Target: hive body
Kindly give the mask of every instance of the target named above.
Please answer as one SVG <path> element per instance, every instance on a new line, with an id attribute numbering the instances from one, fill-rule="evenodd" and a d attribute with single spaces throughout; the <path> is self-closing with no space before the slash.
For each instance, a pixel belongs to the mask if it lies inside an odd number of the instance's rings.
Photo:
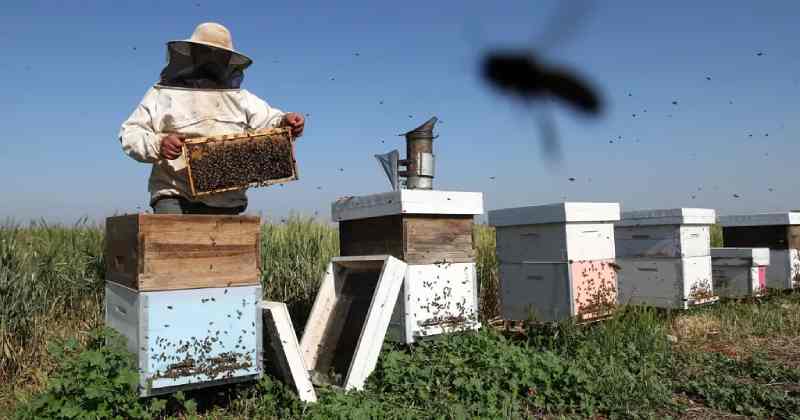
<path id="1" fill-rule="evenodd" d="M 620 266 L 619 279 L 619 302 L 625 304 L 640 304 L 673 309 L 686 309 L 690 306 L 714 302 L 718 299 L 713 290 L 710 249 L 710 225 L 715 222 L 715 211 L 710 209 L 679 208 L 675 209 L 633 211 L 623 213 L 622 218 L 616 225 L 615 232 L 617 251 L 617 262 Z"/>
<path id="2" fill-rule="evenodd" d="M 594 203 L 566 202 L 555 204 L 494 210 L 489 212 L 489 224 L 495 226 L 501 290 L 503 319 L 510 320 L 560 321 L 574 317 L 583 321 L 608 316 L 616 305 L 617 282 L 613 222 L 619 219 L 619 203 Z"/>
<path id="3" fill-rule="evenodd" d="M 256 378 L 261 375 L 262 317 L 257 305 L 261 297 L 259 261 L 259 239 L 260 221 L 258 217 L 199 215 L 161 215 L 140 214 L 107 218 L 106 224 L 106 324 L 127 338 L 128 348 L 136 354 L 140 375 L 140 394 L 146 396 Z"/>
<path id="4" fill-rule="evenodd" d="M 388 254 L 406 262 L 408 266 L 400 298 L 395 309 L 388 335 L 390 339 L 408 343 L 414 342 L 418 337 L 426 337 L 446 332 L 477 328 L 477 285 L 472 237 L 474 215 L 483 213 L 482 193 L 426 190 L 401 190 L 391 192 L 343 199 L 332 204 L 332 219 L 339 222 L 341 255 L 346 256 Z"/>
<path id="5" fill-rule="evenodd" d="M 770 249 L 770 262 L 766 271 L 766 284 L 768 288 L 777 289 L 792 289 L 800 286 L 800 212 L 787 212 L 783 213 L 773 213 L 724 216 L 720 217 L 720 223 L 723 227 L 723 239 L 725 247 L 765 247 Z"/>
<path id="6" fill-rule="evenodd" d="M 713 285 L 715 293 L 722 297 L 737 298 L 762 295 L 766 289 L 766 272 L 770 262 L 769 248 L 711 248 Z"/>

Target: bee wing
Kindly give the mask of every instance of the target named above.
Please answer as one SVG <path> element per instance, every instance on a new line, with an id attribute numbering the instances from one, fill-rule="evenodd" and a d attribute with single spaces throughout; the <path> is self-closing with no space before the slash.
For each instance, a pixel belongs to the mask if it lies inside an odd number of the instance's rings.
<path id="1" fill-rule="evenodd" d="M 551 112 L 549 103 L 546 101 L 540 105 L 534 108 L 534 118 L 539 130 L 540 142 L 545 161 L 556 164 L 562 162 L 562 156 L 561 147 L 555 122 Z"/>
<path id="2" fill-rule="evenodd" d="M 553 69 L 542 74 L 542 85 L 554 96 L 563 100 L 579 111 L 589 114 L 599 114 L 602 110 L 603 105 L 600 96 L 589 83 L 580 79 L 573 73 L 569 71 Z"/>
<path id="3" fill-rule="evenodd" d="M 550 18 L 546 20 L 542 30 L 538 32 L 532 40 L 533 52 L 539 55 L 554 47 L 567 42 L 569 38 L 574 37 L 582 23 L 592 12 L 594 5 L 591 0 L 573 0 L 571 1 L 561 1 L 557 2 L 556 9 Z"/>

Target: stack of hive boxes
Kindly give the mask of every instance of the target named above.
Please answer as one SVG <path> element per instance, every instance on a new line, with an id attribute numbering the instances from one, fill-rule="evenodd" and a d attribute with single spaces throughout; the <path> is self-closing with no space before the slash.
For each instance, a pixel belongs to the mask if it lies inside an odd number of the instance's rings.
<path id="1" fill-rule="evenodd" d="M 473 234 L 474 216 L 483 213 L 483 193 L 402 189 L 392 192 L 340 199 L 332 205 L 332 219 L 339 223 L 341 256 L 389 255 L 408 263 L 405 278 L 389 325 L 388 338 L 410 344 L 418 338 L 480 327 L 477 318 L 478 305 L 476 272 L 472 238 Z"/>
<path id="2" fill-rule="evenodd" d="M 496 210 L 489 212 L 489 224 L 496 228 L 497 250 L 501 288 L 502 314 L 505 320 L 518 320 L 557 321 L 575 317 L 581 320 L 588 320 L 608 315 L 616 303 L 617 277 L 615 267 L 614 222 L 620 219 L 619 203 L 594 203 L 566 202 L 547 205 Z"/>
<path id="3" fill-rule="evenodd" d="M 723 227 L 723 238 L 725 247 L 766 247 L 770 249 L 770 263 L 767 270 L 766 279 L 767 288 L 778 289 L 790 289 L 800 287 L 800 222 L 800 212 L 774 213 L 724 216 L 720 217 L 720 223 Z"/>
<path id="4" fill-rule="evenodd" d="M 762 295 L 766 289 L 766 272 L 770 262 L 769 248 L 711 248 L 713 285 L 714 292 L 721 297 L 736 298 Z"/>
<path id="5" fill-rule="evenodd" d="M 260 275 L 260 218 L 237 216 L 136 214 L 108 218 L 106 222 L 106 246 L 105 255 L 107 267 L 105 312 L 106 324 L 121 333 L 127 340 L 128 348 L 136 355 L 140 374 L 140 393 L 145 396 L 256 378 L 261 375 L 261 314 L 258 304 L 261 298 Z"/>
<path id="6" fill-rule="evenodd" d="M 713 302 L 718 299 L 713 292 L 710 246 L 710 227 L 715 221 L 715 211 L 711 209 L 684 208 L 657 210 L 647 210 L 624 212 L 615 229 L 617 261 L 621 269 L 619 276 L 619 301 L 623 304 L 644 304 L 664 308 L 685 309 L 693 305 Z"/>

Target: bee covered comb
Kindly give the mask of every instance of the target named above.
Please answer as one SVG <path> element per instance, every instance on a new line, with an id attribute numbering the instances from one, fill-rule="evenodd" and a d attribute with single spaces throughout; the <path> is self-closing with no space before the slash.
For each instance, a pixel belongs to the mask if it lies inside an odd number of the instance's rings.
<path id="1" fill-rule="evenodd" d="M 244 189 L 250 187 L 259 187 L 296 180 L 298 175 L 291 130 L 287 128 L 272 128 L 246 133 L 188 139 L 184 142 L 183 151 L 187 165 L 187 175 L 191 193 L 194 197 L 215 193 Z"/>

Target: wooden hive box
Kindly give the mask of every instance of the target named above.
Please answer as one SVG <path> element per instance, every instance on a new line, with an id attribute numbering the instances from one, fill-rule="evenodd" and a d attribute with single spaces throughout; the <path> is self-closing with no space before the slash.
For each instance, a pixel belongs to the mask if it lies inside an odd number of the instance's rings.
<path id="1" fill-rule="evenodd" d="M 737 298 L 762 295 L 766 289 L 766 270 L 770 263 L 769 248 L 711 248 L 713 285 L 715 293 L 722 297 Z"/>
<path id="2" fill-rule="evenodd" d="M 489 212 L 489 224 L 495 227 L 496 231 L 503 319 L 511 320 L 559 321 L 575 317 L 581 322 L 608 316 L 616 304 L 617 275 L 615 268 L 614 222 L 620 219 L 620 205 L 615 203 L 565 202 L 553 204 L 495 210 Z"/>
<path id="3" fill-rule="evenodd" d="M 723 241 L 725 247 L 765 247 L 770 249 L 770 261 L 766 275 L 767 287 L 774 289 L 790 289 L 800 287 L 800 212 L 785 212 L 744 215 L 733 215 L 720 217 L 720 223 L 723 228 Z"/>
<path id="4" fill-rule="evenodd" d="M 287 128 L 270 128 L 247 133 L 205 137 L 186 140 L 183 146 L 183 155 L 186 159 L 188 182 L 193 196 L 201 196 L 209 194 L 284 183 L 298 179 L 298 173 L 291 130 Z"/>
<path id="5" fill-rule="evenodd" d="M 409 264 L 460 263 L 474 262 L 474 255 L 472 237 L 474 216 L 483 212 L 482 193 L 421 190 L 400 190 L 393 192 L 341 199 L 332 204 L 332 219 L 339 223 L 341 256 L 388 254 L 403 260 Z"/>
<path id="6" fill-rule="evenodd" d="M 715 223 L 716 218 L 715 211 L 711 209 L 687 208 L 678 208 L 674 209 L 629 211 L 622 214 L 622 220 L 616 223 L 615 232 L 615 238 L 618 257 L 645 257 L 658 258 L 705 257 L 710 255 L 710 226 Z"/>
<path id="7" fill-rule="evenodd" d="M 150 291 L 138 291 L 113 282 L 106 282 L 105 295 L 105 324 L 126 338 L 128 349 L 136 356 L 140 395 L 147 396 L 256 379 L 262 375 L 262 345 L 261 311 L 258 306 L 261 296 L 261 286 L 218 287 L 182 290 Z"/>
<path id="8" fill-rule="evenodd" d="M 688 208 L 644 210 L 624 212 L 620 221 L 616 223 L 615 232 L 617 253 L 619 303 L 645 305 L 673 309 L 687 309 L 692 306 L 716 302 L 718 298 L 713 287 L 709 228 L 716 220 L 716 212 L 712 209 Z"/>
<path id="9" fill-rule="evenodd" d="M 235 286 L 260 284 L 260 218 L 251 216 L 134 214 L 107 218 L 105 251 L 106 269 L 106 279 L 138 291 L 152 291 Z"/>

